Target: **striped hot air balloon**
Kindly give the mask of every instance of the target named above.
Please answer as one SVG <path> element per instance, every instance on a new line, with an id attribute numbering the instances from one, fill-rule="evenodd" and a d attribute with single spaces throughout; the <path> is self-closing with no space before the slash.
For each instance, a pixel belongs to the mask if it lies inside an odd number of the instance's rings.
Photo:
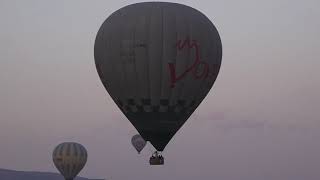
<path id="1" fill-rule="evenodd" d="M 145 140 L 150 142 L 158 151 L 163 151 L 170 140 L 192 114 L 209 92 L 215 81 L 219 72 L 222 56 L 222 44 L 217 30 L 210 20 L 202 13 L 190 7 L 176 3 L 160 2 L 145 2 L 130 5 L 120 9 L 109 16 L 99 29 L 95 42 L 94 52 L 96 67 L 101 80 L 106 89 L 117 105 Z"/>
<path id="2" fill-rule="evenodd" d="M 65 142 L 60 144 L 54 149 L 53 154 L 53 160 L 54 164 L 59 171 L 64 177 L 67 180 L 73 180 L 81 170 L 82 170 L 86 163 L 87 159 L 87 152 L 86 150 L 81 144 L 73 142 Z"/>

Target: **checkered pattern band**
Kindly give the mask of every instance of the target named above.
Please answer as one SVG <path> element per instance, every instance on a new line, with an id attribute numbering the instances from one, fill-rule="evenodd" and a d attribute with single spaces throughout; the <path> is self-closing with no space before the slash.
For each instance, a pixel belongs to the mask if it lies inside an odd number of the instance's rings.
<path id="1" fill-rule="evenodd" d="M 131 113 L 140 112 L 170 112 L 179 113 L 184 112 L 188 113 L 192 111 L 200 104 L 196 102 L 196 100 L 177 100 L 175 104 L 176 105 L 170 105 L 170 101 L 167 99 L 161 99 L 159 105 L 152 105 L 151 103 L 151 99 L 142 99 L 138 100 L 132 99 L 126 99 L 124 100 L 117 100 L 116 102 L 117 104 L 123 112 L 133 112 Z"/>

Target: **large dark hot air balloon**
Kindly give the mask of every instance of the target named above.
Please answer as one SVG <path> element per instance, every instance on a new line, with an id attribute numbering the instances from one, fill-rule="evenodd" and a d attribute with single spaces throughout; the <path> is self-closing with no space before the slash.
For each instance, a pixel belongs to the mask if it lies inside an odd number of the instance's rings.
<path id="1" fill-rule="evenodd" d="M 217 77 L 220 68 L 222 56 L 222 47 L 220 38 L 216 28 L 208 18 L 200 12 L 190 7 L 181 4 L 162 2 L 144 2 L 130 5 L 120 9 L 108 17 L 97 32 L 94 51 L 96 67 L 103 84 L 113 100 L 145 140 L 150 142 L 158 151 L 163 151 L 170 140 L 186 121 L 209 92 Z"/>
<path id="2" fill-rule="evenodd" d="M 82 170 L 86 163 L 87 159 L 87 152 L 85 148 L 80 144 L 72 142 L 66 142 L 60 144 L 54 149 L 53 154 L 53 160 L 54 164 L 61 174 L 64 176 L 65 180 L 73 180 L 81 170 Z"/>

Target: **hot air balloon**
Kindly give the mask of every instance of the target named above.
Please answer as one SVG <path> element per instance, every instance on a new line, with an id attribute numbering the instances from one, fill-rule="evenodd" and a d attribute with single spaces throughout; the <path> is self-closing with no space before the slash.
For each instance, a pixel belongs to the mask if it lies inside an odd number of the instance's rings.
<path id="1" fill-rule="evenodd" d="M 87 152 L 85 148 L 80 144 L 72 142 L 66 142 L 60 144 L 54 149 L 53 154 L 53 160 L 54 164 L 61 174 L 64 176 L 65 180 L 73 180 L 81 170 L 82 170 L 86 163 L 87 159 Z"/>
<path id="2" fill-rule="evenodd" d="M 131 142 L 134 147 L 138 152 L 140 155 L 140 153 L 144 147 L 145 147 L 147 142 L 145 141 L 141 135 L 137 134 L 133 136 L 131 140 Z"/>
<path id="3" fill-rule="evenodd" d="M 101 26 L 96 37 L 94 49 L 94 54 L 97 72 L 105 88 L 120 109 L 146 141 L 150 141 L 157 151 L 161 152 L 206 96 L 215 82 L 220 68 L 222 56 L 222 45 L 217 29 L 207 17 L 197 10 L 181 4 L 162 2 L 144 2 L 130 5 L 122 8 L 110 15 Z M 159 163 L 163 164 L 162 160 L 157 159 Z"/>

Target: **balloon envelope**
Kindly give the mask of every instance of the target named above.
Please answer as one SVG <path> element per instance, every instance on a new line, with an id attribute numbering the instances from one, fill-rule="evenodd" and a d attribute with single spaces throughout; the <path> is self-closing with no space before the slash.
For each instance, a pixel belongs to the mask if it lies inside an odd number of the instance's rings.
<path id="1" fill-rule="evenodd" d="M 137 134 L 133 136 L 131 140 L 131 142 L 134 147 L 138 152 L 139 153 L 141 152 L 144 147 L 145 147 L 147 142 L 145 141 L 141 135 Z"/>
<path id="2" fill-rule="evenodd" d="M 150 142 L 157 150 L 162 151 L 174 135 L 190 116 L 209 92 L 217 77 L 220 67 L 222 55 L 222 47 L 220 38 L 216 29 L 209 19 L 200 12 L 190 7 L 181 4 L 161 2 L 147 2 L 129 5 L 115 12 L 107 18 L 98 31 L 96 38 L 94 51 L 96 67 L 101 80 L 107 91 L 118 106 L 145 140 Z"/>
<path id="3" fill-rule="evenodd" d="M 87 152 L 85 148 L 80 144 L 72 142 L 67 142 L 59 144 L 54 150 L 53 153 L 53 160 L 54 164 L 59 171 L 65 178 L 67 180 L 71 180 L 76 177 L 78 173 L 82 170 L 86 163 L 87 159 Z"/>

